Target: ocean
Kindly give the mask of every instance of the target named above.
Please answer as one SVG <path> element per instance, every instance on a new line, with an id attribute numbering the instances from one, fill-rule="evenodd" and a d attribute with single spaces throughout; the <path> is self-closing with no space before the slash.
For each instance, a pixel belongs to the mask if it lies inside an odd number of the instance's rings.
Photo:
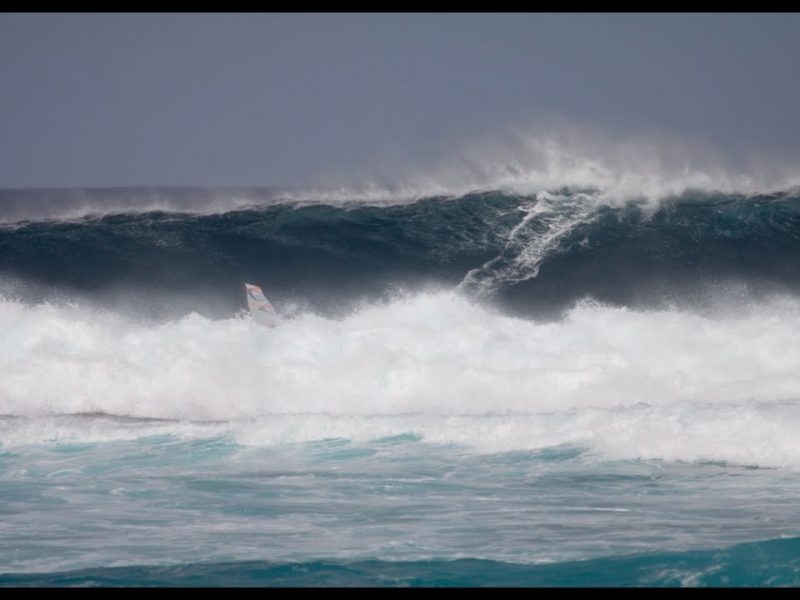
<path id="1" fill-rule="evenodd" d="M 180 189 L 0 190 L 0 586 L 798 586 L 800 578 L 800 191 L 680 190 L 657 197 L 610 196 L 591 186 L 556 187 L 530 192 L 488 189 L 473 192 L 376 198 L 282 193 L 273 189 Z M 257 325 L 247 312 L 243 283 L 260 285 L 282 318 L 274 329 Z"/>

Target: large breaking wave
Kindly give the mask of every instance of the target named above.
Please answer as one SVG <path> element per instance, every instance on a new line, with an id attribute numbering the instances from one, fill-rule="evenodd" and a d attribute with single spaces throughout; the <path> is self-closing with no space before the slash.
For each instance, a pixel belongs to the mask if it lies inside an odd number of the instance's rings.
<path id="1" fill-rule="evenodd" d="M 713 297 L 782 291 L 796 292 L 800 283 L 800 197 L 790 193 L 748 196 L 688 192 L 654 206 L 633 201 L 612 207 L 587 190 L 522 196 L 491 192 L 452 198 L 436 197 L 393 206 L 342 206 L 283 203 L 205 216 L 170 212 L 118 213 L 67 220 L 21 221 L 0 227 L 0 274 L 5 296 L 31 300 L 96 296 L 125 309 L 174 317 L 192 310 L 211 317 L 226 317 L 241 307 L 241 281 L 261 282 L 275 300 L 338 315 L 363 299 L 387 298 L 392 291 L 434 285 L 458 288 L 476 297 L 491 298 L 522 315 L 556 315 L 584 296 L 616 305 L 662 307 L 667 303 L 698 302 Z"/>
<path id="2" fill-rule="evenodd" d="M 612 200 L 596 188 L 563 187 L 529 193 L 498 190 L 388 202 L 281 196 L 268 191 L 239 193 L 232 207 L 223 191 L 159 190 L 162 205 L 152 205 L 153 191 L 86 192 L 107 202 L 91 201 L 67 218 L 55 208 L 60 192 L 51 192 L 37 216 L 20 208 L 26 192 L 4 192 L 10 210 L 0 230 L 0 408 L 6 445 L 61 439 L 137 435 L 142 427 L 201 435 L 230 430 L 242 444 L 266 444 L 336 437 L 367 439 L 409 433 L 431 442 L 464 444 L 485 452 L 576 445 L 610 456 L 722 461 L 773 466 L 800 466 L 794 437 L 798 420 L 800 356 L 792 347 L 800 324 L 800 195 L 793 191 L 752 193 L 685 190 L 657 201 L 643 197 Z M 286 319 L 275 331 L 260 330 L 243 313 L 242 282 L 260 283 Z M 169 420 L 134 427 L 113 425 L 120 418 Z M 86 427 L 80 415 L 99 415 L 100 429 Z M 194 212 L 191 199 L 198 193 L 210 202 Z"/>

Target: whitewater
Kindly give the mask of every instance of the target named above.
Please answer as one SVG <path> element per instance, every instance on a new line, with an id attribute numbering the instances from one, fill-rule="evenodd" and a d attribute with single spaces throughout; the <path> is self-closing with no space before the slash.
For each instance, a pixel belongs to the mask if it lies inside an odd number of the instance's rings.
<path id="1" fill-rule="evenodd" d="M 0 585 L 799 585 L 797 506 L 800 495 L 800 347 L 800 194 L 788 185 L 768 189 L 691 173 L 649 184 L 579 161 L 582 170 L 566 184 L 528 172 L 517 184 L 467 190 L 438 187 L 424 194 L 245 190 L 4 190 L 0 196 L 0 446 Z M 283 317 L 276 329 L 258 327 L 244 308 L 243 282 L 259 283 Z M 539 149 L 551 165 L 563 162 L 547 144 Z"/>

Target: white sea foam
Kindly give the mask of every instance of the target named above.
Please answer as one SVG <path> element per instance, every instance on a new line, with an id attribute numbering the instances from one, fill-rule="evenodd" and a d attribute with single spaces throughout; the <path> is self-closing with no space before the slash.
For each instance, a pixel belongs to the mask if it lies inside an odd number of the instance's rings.
<path id="1" fill-rule="evenodd" d="M 304 313 L 274 329 L 261 328 L 245 318 L 211 321 L 195 314 L 173 322 L 152 325 L 76 306 L 28 306 L 8 300 L 0 302 L 0 414 L 21 417 L 4 420 L 1 430 L 3 446 L 49 441 L 89 440 L 104 441 L 159 432 L 193 436 L 229 434 L 242 444 L 275 444 L 337 437 L 363 441 L 410 432 L 427 442 L 461 444 L 480 452 L 535 449 L 561 444 L 577 444 L 609 456 L 697 460 L 723 460 L 749 464 L 800 467 L 796 433 L 800 420 L 800 351 L 795 343 L 800 327 L 800 303 L 791 298 L 714 316 L 675 311 L 642 312 L 587 303 L 575 307 L 563 321 L 543 323 L 503 316 L 449 291 L 400 297 L 389 303 L 365 307 L 338 321 Z M 58 416 L 84 413 L 176 420 L 128 424 Z"/>

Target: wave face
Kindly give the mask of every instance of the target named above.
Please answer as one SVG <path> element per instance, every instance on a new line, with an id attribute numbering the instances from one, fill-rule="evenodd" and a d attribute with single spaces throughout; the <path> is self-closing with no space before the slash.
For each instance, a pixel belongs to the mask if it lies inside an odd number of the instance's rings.
<path id="1" fill-rule="evenodd" d="M 589 186 L 523 193 L 492 191 L 381 202 L 284 197 L 266 190 L 227 196 L 225 190 L 50 192 L 27 208 L 14 191 L 0 194 L 0 489 L 4 525 L 0 535 L 0 585 L 797 585 L 796 561 L 800 403 L 800 193 L 686 192 L 658 199 L 611 200 Z M 274 330 L 258 326 L 244 310 L 243 282 L 261 284 L 283 319 Z"/>
<path id="2" fill-rule="evenodd" d="M 273 299 L 285 305 L 300 305 L 328 315 L 341 315 L 363 299 L 385 299 L 397 290 L 434 286 L 457 287 L 474 296 L 490 299 L 522 316 L 556 316 L 585 296 L 618 306 L 650 307 L 703 302 L 713 296 L 758 295 L 781 291 L 797 292 L 800 280 L 800 196 L 782 194 L 756 196 L 689 194 L 653 205 L 632 202 L 610 207 L 589 191 L 521 196 L 492 192 L 452 198 L 432 198 L 391 206 L 342 206 L 277 203 L 253 209 L 202 215 L 167 212 L 121 213 L 63 221 L 18 222 L 0 227 L 0 268 L 7 294 L 33 302 L 55 297 L 99 297 L 104 303 L 158 317 L 175 317 L 192 310 L 219 319 L 242 307 L 241 281 L 260 281 Z"/>

